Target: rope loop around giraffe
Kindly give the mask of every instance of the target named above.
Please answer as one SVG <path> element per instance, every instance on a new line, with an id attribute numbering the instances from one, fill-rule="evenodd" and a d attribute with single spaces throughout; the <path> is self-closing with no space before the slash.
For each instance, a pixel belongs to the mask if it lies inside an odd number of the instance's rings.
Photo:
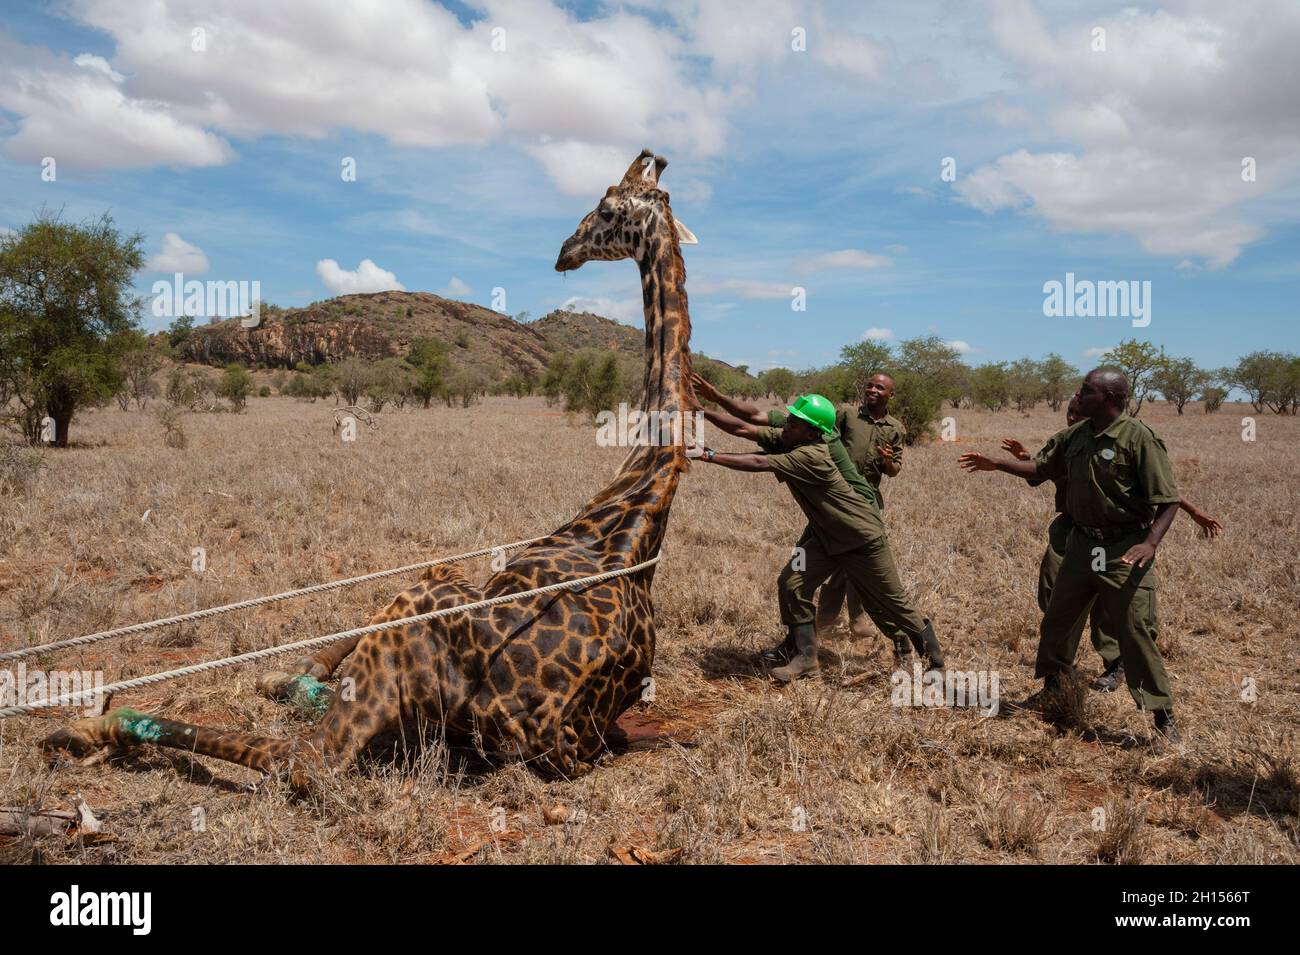
<path id="1" fill-rule="evenodd" d="M 368 574 L 356 577 L 327 582 L 277 594 L 253 598 L 229 604 L 35 646 L 0 653 L 0 662 L 28 657 L 76 646 L 91 644 L 116 637 L 139 633 L 207 618 L 235 611 L 278 602 L 306 595 L 324 592 L 388 577 L 510 550 L 518 549 L 545 539 L 545 537 L 535 537 Z"/>
<path id="2" fill-rule="evenodd" d="M 565 590 L 577 590 L 595 583 L 638 572 L 659 563 L 663 551 L 651 558 L 631 566 L 571 580 L 554 583 L 524 591 L 501 595 L 465 604 L 272 647 L 131 679 L 101 687 L 69 693 L 44 702 L 15 705 L 0 709 L 0 720 L 41 710 L 69 705 L 87 699 L 163 682 L 203 672 L 230 667 L 300 650 L 314 650 L 339 641 L 443 617 L 507 603 L 519 599 Z"/>

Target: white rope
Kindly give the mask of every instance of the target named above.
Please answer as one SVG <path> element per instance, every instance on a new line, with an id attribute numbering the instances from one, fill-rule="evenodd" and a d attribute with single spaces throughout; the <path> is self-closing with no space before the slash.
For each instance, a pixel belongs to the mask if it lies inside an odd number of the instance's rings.
<path id="1" fill-rule="evenodd" d="M 352 585 L 503 551 L 517 549 L 545 539 L 537 537 L 377 572 L 357 577 L 329 582 L 278 594 L 254 598 L 230 604 L 63 640 L 7 652 L 0 652 L 0 662 L 27 657 L 75 646 L 85 645 L 116 637 L 207 618 L 234 611 L 281 601 L 309 594 L 319 593 Z"/>
<path id="2" fill-rule="evenodd" d="M 662 553 L 652 558 L 632 566 L 568 581 L 564 581 L 517 593 L 502 595 L 458 606 L 385 622 L 197 664 L 123 681 L 94 689 L 75 692 L 41 703 L 23 704 L 0 709 L 0 719 L 65 705 L 97 696 L 154 684 L 194 674 L 237 665 L 297 650 L 315 649 L 339 641 L 380 631 L 399 627 L 565 589 L 573 590 L 619 576 L 635 573 L 659 562 Z"/>

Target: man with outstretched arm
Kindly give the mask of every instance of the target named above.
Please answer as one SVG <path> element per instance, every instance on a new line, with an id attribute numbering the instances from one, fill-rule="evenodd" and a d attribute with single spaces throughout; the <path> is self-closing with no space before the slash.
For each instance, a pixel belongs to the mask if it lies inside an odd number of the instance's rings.
<path id="1" fill-rule="evenodd" d="M 1048 527 L 1048 544 L 1041 559 L 1038 586 L 1038 599 L 1040 611 L 1046 612 L 1073 525 L 1065 506 L 1066 494 L 1066 478 L 1056 478 L 1054 482 L 1056 516 Z M 1087 615 L 1092 645 L 1103 659 L 1104 671 L 1090 685 L 1092 689 L 1111 693 L 1124 684 L 1125 675 L 1118 641 L 1108 631 L 1098 605 L 1095 601 Z M 1189 515 L 1208 539 L 1222 532 L 1221 522 L 1207 515 L 1185 499 L 1180 499 L 1179 507 Z M 1032 457 L 1019 440 L 1004 437 L 1001 447 L 1022 462 Z M 1067 404 L 1066 421 L 1067 428 L 1086 419 L 1078 412 L 1076 397 Z M 1031 486 L 1042 484 L 1045 478 L 1026 479 Z M 1086 618 L 1082 615 L 1074 626 L 1081 631 Z"/>
<path id="2" fill-rule="evenodd" d="M 1096 602 L 1119 647 L 1127 684 L 1139 708 L 1153 711 L 1157 734 L 1172 743 L 1181 739 L 1174 721 L 1172 688 L 1157 646 L 1155 551 L 1176 515 L 1180 500 L 1164 444 L 1147 425 L 1125 414 L 1129 385 L 1122 371 L 1101 367 L 1088 373 L 1076 397 L 1078 411 L 1086 419 L 1055 435 L 1032 461 L 995 460 L 974 452 L 959 456 L 960 466 L 969 471 L 999 470 L 1027 479 L 1066 479 L 1065 509 L 1074 523 L 1041 626 L 1035 674 L 1044 680 L 1043 689 L 1021 705 L 1040 708 L 1046 694 L 1056 688 L 1061 674 L 1072 672 L 1081 631 L 1076 622 Z"/>
<path id="3" fill-rule="evenodd" d="M 796 653 L 789 663 L 773 670 L 773 678 L 786 683 L 817 672 L 817 639 L 813 598 L 817 589 L 835 570 L 841 570 L 877 625 L 885 632 L 901 631 L 932 669 L 943 667 L 943 654 L 930 622 L 915 610 L 898 576 L 878 509 L 846 479 L 844 468 L 853 476 L 856 471 L 846 457 L 838 464 L 834 457 L 845 454 L 835 439 L 835 409 L 823 395 L 805 395 L 788 408 L 790 414 L 782 429 L 760 427 L 725 413 L 705 410 L 707 420 L 728 433 L 756 442 L 765 453 L 733 454 L 697 447 L 687 452 L 691 457 L 739 471 L 772 473 L 791 493 L 810 522 L 792 560 L 783 568 L 778 585 L 781 615 Z"/>
<path id="4" fill-rule="evenodd" d="M 906 432 L 901 422 L 888 413 L 888 404 L 894 393 L 894 379 L 883 373 L 872 376 L 866 384 L 863 403 L 855 413 L 843 408 L 836 411 L 835 427 L 847 455 L 865 482 L 864 493 L 883 511 L 884 502 L 880 487 L 883 476 L 896 477 L 901 471 Z M 817 600 L 816 624 L 819 632 L 829 631 L 835 624 L 847 600 L 851 634 L 858 638 L 868 636 L 872 621 L 840 571 L 836 571 L 821 587 Z M 765 413 L 753 404 L 722 394 L 710 383 L 697 374 L 691 378 L 697 395 L 720 405 L 726 413 L 750 424 L 782 428 L 789 413 L 775 409 Z M 886 633 L 900 659 L 908 653 L 909 643 L 904 633 Z M 779 647 L 769 651 L 769 662 L 784 663 Z"/>

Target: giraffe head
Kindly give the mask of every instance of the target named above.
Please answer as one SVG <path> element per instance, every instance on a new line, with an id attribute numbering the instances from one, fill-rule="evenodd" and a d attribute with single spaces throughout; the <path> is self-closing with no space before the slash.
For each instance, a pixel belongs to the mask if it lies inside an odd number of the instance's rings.
<path id="1" fill-rule="evenodd" d="M 562 272 L 572 270 L 593 259 L 610 260 L 632 258 L 640 262 L 651 247 L 651 240 L 657 238 L 675 243 L 697 244 L 698 240 L 685 226 L 675 220 L 670 208 L 667 193 L 658 187 L 658 180 L 668 161 L 645 148 L 631 165 L 620 183 L 609 188 L 596 208 L 584 218 L 572 236 L 563 243 L 555 268 Z"/>

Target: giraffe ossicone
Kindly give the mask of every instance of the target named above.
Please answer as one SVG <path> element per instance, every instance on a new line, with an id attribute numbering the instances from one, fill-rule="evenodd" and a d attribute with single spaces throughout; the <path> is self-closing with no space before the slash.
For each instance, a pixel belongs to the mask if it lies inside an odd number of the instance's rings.
<path id="1" fill-rule="evenodd" d="M 490 757 L 525 760 L 542 772 L 572 777 L 587 771 L 618 731 L 614 721 L 650 687 L 655 644 L 651 567 L 577 590 L 567 589 L 383 631 L 333 645 L 299 661 L 294 674 L 269 674 L 259 683 L 265 692 L 326 704 L 321 721 L 301 737 L 284 739 L 194 725 L 122 709 L 71 724 L 43 740 L 46 750 L 88 754 L 105 746 L 162 745 L 289 776 L 295 785 L 308 786 L 315 771 L 347 769 L 363 751 L 419 737 L 432 726 L 453 745 L 473 746 Z M 661 551 L 672 501 L 687 461 L 684 442 L 634 446 L 612 481 L 565 524 L 502 564 L 482 587 L 475 587 L 454 564 L 434 566 L 369 622 L 384 622 L 643 563 Z M 668 162 L 646 149 L 563 244 L 555 268 L 567 272 L 593 260 L 633 259 L 640 270 L 645 320 L 644 378 L 640 412 L 662 416 L 686 415 L 700 408 L 690 386 L 690 324 L 680 244 L 695 244 L 695 235 L 677 222 L 658 180 Z M 342 664 L 340 693 L 315 681 L 329 679 Z"/>

